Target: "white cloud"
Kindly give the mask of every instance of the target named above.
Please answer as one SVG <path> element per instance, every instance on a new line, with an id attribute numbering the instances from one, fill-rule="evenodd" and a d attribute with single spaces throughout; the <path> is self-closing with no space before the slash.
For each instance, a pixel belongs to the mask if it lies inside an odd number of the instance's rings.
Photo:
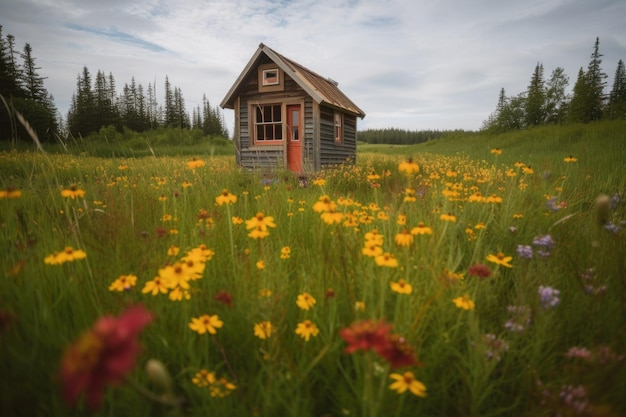
<path id="1" fill-rule="evenodd" d="M 157 94 L 161 93 L 166 74 L 174 86 L 180 87 L 189 109 L 200 103 L 204 93 L 214 106 L 220 102 L 261 42 L 315 71 L 338 81 L 340 88 L 368 114 L 360 126 L 373 128 L 396 127 L 408 129 L 477 129 L 493 110 L 501 87 L 512 96 L 525 90 L 537 62 L 544 63 L 546 78 L 556 66 L 564 67 L 572 87 L 580 66 L 586 69 L 596 36 L 600 37 L 603 66 L 610 83 L 619 59 L 626 59 L 626 30 L 623 25 L 626 3 L 620 0 L 530 0 L 522 2 L 503 2 L 499 0 L 426 0 L 418 2 L 399 0 L 140 0 L 136 1 L 120 0 L 0 0 L 0 12 L 4 34 L 13 34 L 20 50 L 26 42 L 31 44 L 41 75 L 47 77 L 46 86 L 55 97 L 59 109 L 65 114 L 76 85 L 76 79 L 84 65 L 94 74 L 98 70 L 113 74 L 119 89 L 133 77 L 145 87 L 156 80 Z M 227 122 L 232 125 L 232 112 L 226 111 Z"/>

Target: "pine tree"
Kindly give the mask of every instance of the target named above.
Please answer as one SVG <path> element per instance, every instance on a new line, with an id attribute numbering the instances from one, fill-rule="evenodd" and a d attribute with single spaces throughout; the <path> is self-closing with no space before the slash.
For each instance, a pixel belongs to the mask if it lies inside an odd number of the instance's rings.
<path id="1" fill-rule="evenodd" d="M 587 112 L 587 107 L 589 92 L 589 87 L 587 82 L 587 78 L 582 67 L 579 70 L 578 76 L 573 88 L 573 95 L 569 105 L 568 116 L 568 122 L 573 123 L 588 122 L 589 118 Z"/>
<path id="2" fill-rule="evenodd" d="M 527 90 L 527 97 L 525 101 L 525 108 L 526 126 L 535 126 L 543 124 L 545 119 L 545 115 L 546 95 L 543 77 L 544 68 L 542 64 L 538 63 L 535 68 L 534 72 Z"/>
<path id="3" fill-rule="evenodd" d="M 601 69 L 602 55 L 599 51 L 599 38 L 596 38 L 593 51 L 586 75 L 588 87 L 588 101 L 586 104 L 587 121 L 596 121 L 601 119 L 603 114 L 604 105 L 606 98 L 604 91 L 607 76 Z"/>
<path id="4" fill-rule="evenodd" d="M 569 83 L 569 78 L 565 73 L 563 68 L 557 67 L 552 73 L 550 79 L 547 84 L 546 93 L 546 104 L 545 111 L 546 115 L 545 122 L 551 124 L 562 124 L 565 122 L 567 114 L 568 104 L 570 97 L 566 94 L 566 89 Z"/>
<path id="5" fill-rule="evenodd" d="M 608 117 L 612 119 L 621 118 L 626 118 L 626 71 L 623 60 L 619 59 L 611 91 L 609 96 L 608 113 Z"/>

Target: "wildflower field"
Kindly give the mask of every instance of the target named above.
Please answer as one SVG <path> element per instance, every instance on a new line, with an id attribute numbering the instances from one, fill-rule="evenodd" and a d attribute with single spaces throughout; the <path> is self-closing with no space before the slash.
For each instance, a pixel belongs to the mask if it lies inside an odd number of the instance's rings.
<path id="1" fill-rule="evenodd" d="M 356 165 L 336 166 L 303 180 L 287 172 L 250 173 L 236 168 L 233 156 L 106 158 L 35 151 L 0 152 L 0 365 L 0 414 L 4 416 L 145 416 L 617 416 L 626 415 L 626 181 L 626 130 L 623 123 L 607 125 L 610 136 L 597 135 L 597 125 L 543 137 L 549 131 L 535 130 L 525 142 L 513 136 L 467 138 L 413 146 L 363 146 Z"/>

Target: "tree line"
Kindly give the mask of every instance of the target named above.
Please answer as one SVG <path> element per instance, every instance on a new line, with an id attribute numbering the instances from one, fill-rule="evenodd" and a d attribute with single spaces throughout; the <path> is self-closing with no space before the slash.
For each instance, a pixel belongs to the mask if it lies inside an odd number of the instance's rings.
<path id="1" fill-rule="evenodd" d="M 373 144 L 400 144 L 405 145 L 422 143 L 431 140 L 439 138 L 447 132 L 436 130 L 411 131 L 395 128 L 387 128 L 383 129 L 369 129 L 357 132 L 357 141 Z"/>
<path id="2" fill-rule="evenodd" d="M 203 96 L 202 104 L 193 108 L 191 118 L 187 110 L 181 89 L 172 85 L 166 75 L 163 91 L 164 104 L 158 104 L 156 85 L 149 83 L 146 89 L 132 77 L 130 83 L 126 83 L 118 94 L 116 81 L 112 73 L 106 74 L 98 69 L 94 78 L 87 67 L 83 67 L 82 72 L 77 76 L 76 90 L 72 96 L 69 110 L 64 120 L 54 105 L 54 99 L 43 86 L 45 78 L 39 75 L 40 67 L 36 66 L 31 47 L 27 42 L 22 53 L 15 50 L 15 38 L 11 35 L 4 36 L 0 24 L 0 93 L 6 104 L 0 103 L 0 140 L 16 140 L 26 134 L 17 117 L 17 113 L 22 114 L 36 132 L 41 141 L 54 141 L 56 135 L 87 136 L 111 125 L 118 131 L 125 129 L 140 132 L 161 127 L 173 127 L 181 129 L 200 129 L 204 135 L 228 137 L 229 133 L 222 113 L 217 106 L 212 106 L 207 98 Z"/>
<path id="3" fill-rule="evenodd" d="M 9 34 L 4 37 L 1 24 L 0 27 L 0 97 L 0 140 L 5 139 L 13 141 L 26 133 L 22 125 L 17 118 L 17 113 L 21 114 L 38 133 L 42 139 L 51 139 L 59 130 L 58 111 L 54 103 L 54 99 L 44 87 L 45 78 L 38 73 L 41 68 L 37 66 L 31 45 L 26 43 L 21 52 L 16 49 L 15 37 Z"/>
<path id="4" fill-rule="evenodd" d="M 503 87 L 500 92 L 495 110 L 483 123 L 481 130 L 491 132 L 502 132 L 540 125 L 575 123 L 585 123 L 607 119 L 626 119 L 626 71 L 623 60 L 619 60 L 610 94 L 605 93 L 607 74 L 603 72 L 601 65 L 603 56 L 600 52 L 600 41 L 597 37 L 586 72 L 581 66 L 571 94 L 566 91 L 569 84 L 569 78 L 561 67 L 554 68 L 549 79 L 545 80 L 543 64 L 537 63 L 526 91 L 514 96 L 507 96 Z"/>

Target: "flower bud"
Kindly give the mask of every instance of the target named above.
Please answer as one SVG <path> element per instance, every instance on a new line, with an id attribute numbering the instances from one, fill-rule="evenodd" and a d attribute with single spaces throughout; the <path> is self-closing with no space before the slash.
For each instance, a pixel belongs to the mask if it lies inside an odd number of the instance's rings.
<path id="1" fill-rule="evenodd" d="M 172 380 L 170 375 L 168 371 L 162 362 L 156 359 L 149 359 L 146 364 L 145 369 L 149 381 L 165 393 L 170 393 L 172 388 Z"/>
<path id="2" fill-rule="evenodd" d="M 608 223 L 610 215 L 610 208 L 611 200 L 609 196 L 605 194 L 601 194 L 596 198 L 595 203 L 595 215 L 596 221 L 598 225 L 602 226 Z"/>

